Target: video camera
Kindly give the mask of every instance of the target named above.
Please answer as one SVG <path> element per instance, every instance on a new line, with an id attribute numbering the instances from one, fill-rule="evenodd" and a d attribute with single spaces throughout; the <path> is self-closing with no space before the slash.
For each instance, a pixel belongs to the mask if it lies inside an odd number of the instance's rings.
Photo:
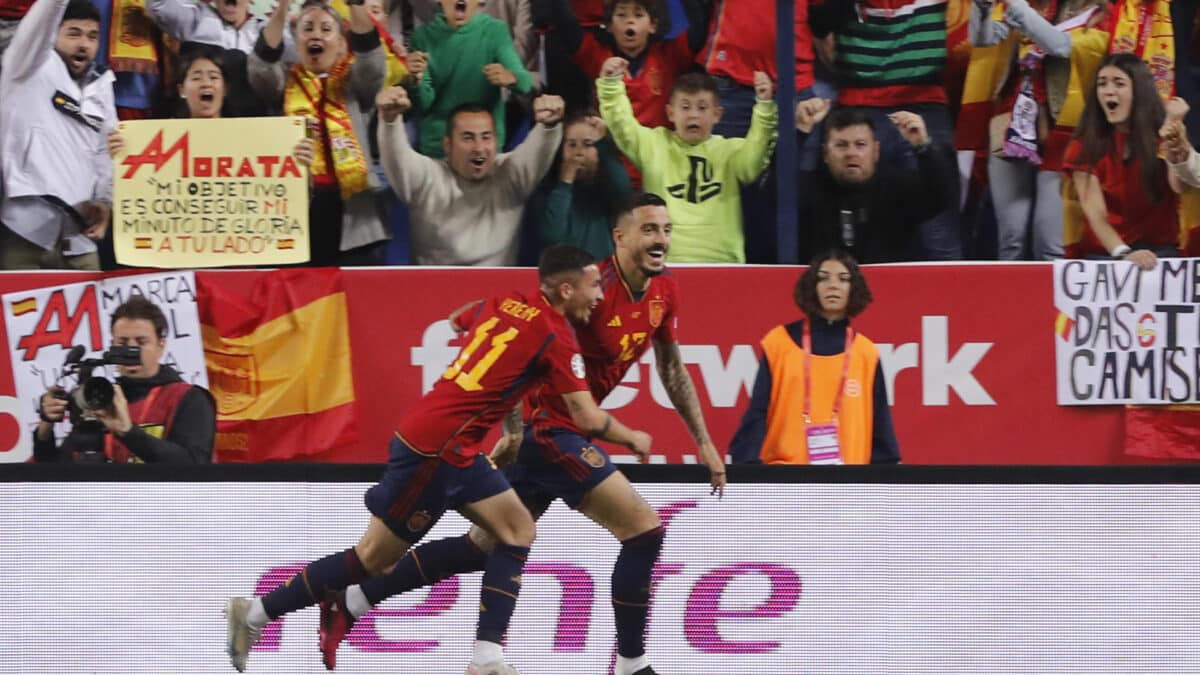
<path id="1" fill-rule="evenodd" d="M 137 346 L 112 346 L 98 358 L 83 359 L 86 349 L 83 345 L 76 345 L 68 352 L 63 365 L 63 376 L 75 375 L 78 385 L 69 392 L 55 393 L 56 397 L 67 402 L 69 416 L 72 426 L 69 436 L 73 441 L 75 451 L 79 453 L 77 461 L 105 461 L 103 449 L 105 428 L 101 422 L 95 418 L 93 411 L 108 409 L 112 406 L 115 392 L 113 382 L 105 377 L 92 375 L 97 367 L 108 365 L 136 366 L 141 364 L 141 349 Z"/>

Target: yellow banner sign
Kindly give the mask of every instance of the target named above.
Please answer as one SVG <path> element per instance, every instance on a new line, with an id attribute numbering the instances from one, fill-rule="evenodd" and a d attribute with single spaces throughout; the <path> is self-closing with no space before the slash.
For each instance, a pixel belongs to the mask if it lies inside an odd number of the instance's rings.
<path id="1" fill-rule="evenodd" d="M 308 172 L 291 154 L 305 134 L 305 121 L 298 117 L 125 121 L 118 126 L 124 140 L 124 150 L 114 158 L 114 245 L 117 262 L 135 267 L 190 268 L 241 265 L 282 265 L 309 261 Z"/>

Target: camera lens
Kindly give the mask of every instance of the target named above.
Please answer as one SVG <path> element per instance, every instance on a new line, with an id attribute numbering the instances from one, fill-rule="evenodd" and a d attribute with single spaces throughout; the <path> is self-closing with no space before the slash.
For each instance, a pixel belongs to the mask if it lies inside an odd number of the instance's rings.
<path id="1" fill-rule="evenodd" d="M 84 402 L 87 408 L 91 410 L 97 410 L 109 408 L 112 404 L 114 395 L 114 389 L 112 383 L 102 377 L 94 377 L 88 379 L 84 384 L 82 393 Z"/>

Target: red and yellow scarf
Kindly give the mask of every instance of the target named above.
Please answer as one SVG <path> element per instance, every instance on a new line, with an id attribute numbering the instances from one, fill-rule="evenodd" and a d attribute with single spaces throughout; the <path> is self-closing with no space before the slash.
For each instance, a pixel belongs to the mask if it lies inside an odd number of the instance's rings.
<path id="1" fill-rule="evenodd" d="M 1111 38 L 1107 49 L 1107 53 L 1136 53 L 1147 63 L 1154 77 L 1159 94 L 1165 99 L 1174 95 L 1175 42 L 1170 13 L 1170 0 L 1146 0 L 1145 4 L 1140 0 L 1120 0 L 1114 8 L 1110 24 Z M 1187 255 L 1200 255 L 1200 195 L 1186 191 L 1180 199 L 1180 249 Z M 1063 180 L 1064 217 L 1064 245 L 1069 258 L 1076 251 L 1087 224 L 1071 180 Z M 1092 87 L 1090 79 L 1084 86 Z"/>
<path id="2" fill-rule="evenodd" d="M 284 115 L 318 119 L 319 143 L 310 170 L 315 179 L 334 178 L 344 201 L 369 187 L 367 162 L 355 133 L 346 103 L 347 79 L 354 57 L 349 55 L 336 64 L 326 76 L 319 75 L 298 64 L 292 66 L 284 92 Z"/>
<path id="3" fill-rule="evenodd" d="M 159 70 L 159 55 L 157 41 L 157 29 L 147 13 L 144 0 L 113 0 L 111 7 L 111 19 L 109 45 L 109 64 L 114 72 L 128 72 L 150 74 L 157 74 Z"/>

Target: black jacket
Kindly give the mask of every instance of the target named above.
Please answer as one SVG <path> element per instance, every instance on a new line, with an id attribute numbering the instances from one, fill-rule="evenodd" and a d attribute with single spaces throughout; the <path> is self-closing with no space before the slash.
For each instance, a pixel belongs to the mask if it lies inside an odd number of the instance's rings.
<path id="1" fill-rule="evenodd" d="M 916 153 L 918 166 L 916 171 L 897 169 L 881 163 L 877 166 L 875 175 L 863 185 L 844 185 L 837 182 L 822 160 L 817 170 L 799 175 L 798 216 L 800 260 L 806 262 L 818 253 L 835 248 L 847 250 L 862 264 L 920 260 L 919 225 L 954 204 L 957 199 L 957 174 L 948 150 L 931 144 Z M 848 245 L 843 236 L 842 211 L 848 211 L 853 227 L 853 243 Z M 797 131 L 801 144 L 808 135 Z"/>
<path id="2" fill-rule="evenodd" d="M 185 464 L 211 464 L 216 430 L 216 412 L 214 399 L 206 389 L 194 385 L 182 398 L 176 411 L 169 435 L 162 439 L 154 437 L 135 424 L 120 440 L 135 455 L 146 463 Z M 117 380 L 128 402 L 134 403 L 147 397 L 153 388 L 183 380 L 173 368 L 162 364 L 158 373 L 152 378 L 132 378 L 122 377 Z M 34 459 L 38 462 L 73 462 L 77 439 L 74 434 L 69 434 L 58 447 L 53 439 L 42 441 L 34 431 Z"/>

